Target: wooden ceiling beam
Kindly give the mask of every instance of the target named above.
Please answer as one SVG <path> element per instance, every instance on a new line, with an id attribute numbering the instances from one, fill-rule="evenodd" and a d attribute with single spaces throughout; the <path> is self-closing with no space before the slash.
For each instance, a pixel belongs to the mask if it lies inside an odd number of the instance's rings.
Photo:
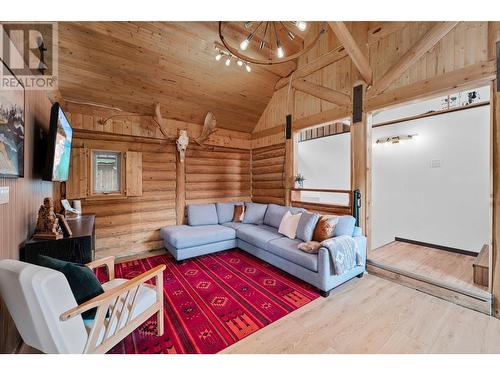
<path id="1" fill-rule="evenodd" d="M 372 83 L 373 72 L 371 67 L 367 58 L 364 54 L 347 28 L 344 22 L 340 21 L 329 21 L 328 24 L 335 34 L 337 38 L 346 49 L 354 64 L 360 73 L 365 82 L 369 85 Z"/>
<path id="2" fill-rule="evenodd" d="M 309 82 L 302 79 L 292 80 L 292 87 L 300 91 L 321 99 L 325 100 L 329 102 L 337 105 L 344 106 L 350 104 L 351 100 L 350 96 L 342 92 Z"/>
<path id="3" fill-rule="evenodd" d="M 447 34 L 459 23 L 455 21 L 442 21 L 444 22 L 439 22 L 433 27 L 417 42 L 402 56 L 400 60 L 391 67 L 369 90 L 371 94 L 375 95 L 383 93 L 390 85 L 393 82 L 397 79 L 426 53 L 431 49 Z"/>
<path id="4" fill-rule="evenodd" d="M 293 72 L 293 77 L 291 76 L 278 80 L 275 86 L 275 90 L 277 90 L 288 85 L 291 79 L 299 79 L 307 76 L 329 65 L 338 61 L 347 56 L 347 52 L 343 46 L 340 46 L 327 53 L 323 55 L 311 62 L 299 68 Z"/>

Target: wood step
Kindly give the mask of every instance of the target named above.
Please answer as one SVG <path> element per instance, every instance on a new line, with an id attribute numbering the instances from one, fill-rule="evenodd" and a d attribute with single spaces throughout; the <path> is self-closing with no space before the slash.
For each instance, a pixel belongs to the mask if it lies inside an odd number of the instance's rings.
<path id="1" fill-rule="evenodd" d="M 473 279 L 474 283 L 480 285 L 488 287 L 489 285 L 489 247 L 486 243 L 482 248 L 473 264 Z"/>
<path id="2" fill-rule="evenodd" d="M 368 273 L 375 275 L 434 296 L 454 303 L 486 314 L 491 316 L 492 310 L 492 296 L 489 292 L 476 288 L 471 287 L 469 288 L 441 281 L 400 269 L 396 267 L 390 266 L 368 259 L 366 268 Z"/>

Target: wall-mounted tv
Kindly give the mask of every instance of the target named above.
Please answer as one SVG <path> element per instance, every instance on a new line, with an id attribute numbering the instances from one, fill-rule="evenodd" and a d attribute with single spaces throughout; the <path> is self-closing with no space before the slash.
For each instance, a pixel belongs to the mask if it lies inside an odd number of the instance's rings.
<path id="1" fill-rule="evenodd" d="M 51 110 L 50 123 L 50 127 L 48 136 L 47 151 L 47 158 L 44 175 L 43 179 L 47 181 L 55 181 L 60 182 L 67 181 L 69 177 L 71 154 L 71 150 L 73 130 L 62 109 L 58 103 L 54 103 Z"/>

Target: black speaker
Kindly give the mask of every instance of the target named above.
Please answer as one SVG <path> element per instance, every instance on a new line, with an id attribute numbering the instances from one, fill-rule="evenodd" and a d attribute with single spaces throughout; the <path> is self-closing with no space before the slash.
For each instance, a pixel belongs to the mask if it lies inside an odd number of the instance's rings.
<path id="1" fill-rule="evenodd" d="M 286 122 L 285 137 L 287 140 L 292 138 L 292 116 L 293 115 L 290 114 L 286 115 Z"/>
<path id="2" fill-rule="evenodd" d="M 356 123 L 362 121 L 363 103 L 362 104 L 363 98 L 363 87 L 362 85 L 358 85 L 353 88 L 353 111 L 352 115 L 353 119 L 353 123 Z"/>

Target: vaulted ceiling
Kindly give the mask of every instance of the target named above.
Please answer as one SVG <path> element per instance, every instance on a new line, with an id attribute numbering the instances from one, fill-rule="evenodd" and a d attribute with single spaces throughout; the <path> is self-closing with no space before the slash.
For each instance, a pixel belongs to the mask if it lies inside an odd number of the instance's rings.
<path id="1" fill-rule="evenodd" d="M 281 77 L 289 75 L 295 67 L 294 62 L 271 67 L 253 66 L 250 73 L 233 63 L 227 68 L 222 61 L 215 61 L 214 43 L 219 42 L 218 22 L 60 22 L 59 27 L 59 88 L 63 99 L 72 101 L 96 103 L 118 108 L 130 112 L 145 114 L 153 113 L 154 103 L 160 101 L 163 117 L 202 124 L 207 111 L 214 112 L 219 127 L 250 132 L 254 127 L 273 94 L 275 82 Z M 226 30 L 229 40 L 238 45 L 248 32 L 242 26 Z M 293 43 L 302 43 L 302 37 L 298 34 Z"/>

